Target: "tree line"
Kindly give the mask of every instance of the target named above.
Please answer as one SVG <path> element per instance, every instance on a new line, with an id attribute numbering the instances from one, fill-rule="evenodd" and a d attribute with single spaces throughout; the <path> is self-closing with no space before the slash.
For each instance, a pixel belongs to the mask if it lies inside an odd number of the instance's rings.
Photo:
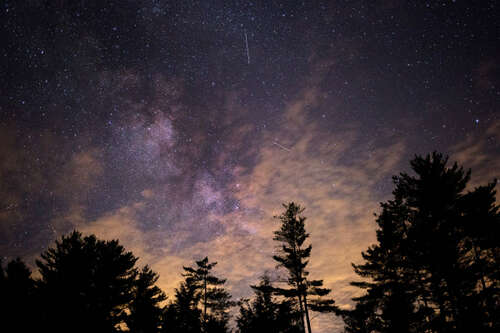
<path id="1" fill-rule="evenodd" d="M 416 156 L 410 163 L 414 174 L 403 173 L 393 177 L 394 187 L 393 198 L 381 204 L 381 212 L 376 216 L 377 242 L 362 253 L 363 263 L 353 265 L 354 271 L 361 279 L 350 284 L 363 290 L 362 296 L 353 298 L 351 309 L 340 309 L 329 295 L 331 290 L 323 286 L 323 280 L 312 280 L 307 269 L 312 249 L 305 226 L 304 208 L 293 202 L 284 205 L 284 213 L 275 217 L 279 224 L 273 238 L 279 246 L 272 260 L 287 273 L 285 280 L 274 281 L 265 273 L 253 288 L 254 297 L 235 301 L 225 287 L 226 280 L 213 272 L 217 264 L 206 257 L 182 268 L 182 280 L 170 300 L 156 284 L 159 277 L 149 266 L 137 267 L 137 258 L 115 240 L 100 240 L 94 235 L 84 236 L 77 231 L 61 237 L 54 245 L 42 253 L 36 263 L 40 276 L 34 279 L 30 270 L 20 258 L 0 266 L 0 307 L 2 332 L 109 332 L 166 333 L 175 332 L 198 333 L 231 333 L 230 308 L 237 307 L 235 331 L 239 333 L 312 333 L 311 312 L 327 313 L 343 318 L 345 332 L 500 332 L 500 215 L 496 201 L 496 181 L 465 191 L 471 173 L 456 164 L 449 166 L 447 158 L 435 152 L 424 157 Z"/>
<path id="2" fill-rule="evenodd" d="M 394 186 L 393 198 L 381 204 L 381 213 L 376 216 L 377 230 L 377 242 L 362 253 L 363 263 L 353 265 L 355 273 L 365 279 L 351 284 L 364 290 L 365 294 L 354 299 L 354 310 L 340 312 L 346 324 L 346 332 L 500 332 L 500 220 L 499 207 L 496 203 L 496 181 L 465 191 L 472 173 L 455 164 L 448 166 L 448 159 L 441 154 L 434 153 L 425 157 L 417 156 L 410 162 L 414 175 L 403 173 L 393 177 Z"/>

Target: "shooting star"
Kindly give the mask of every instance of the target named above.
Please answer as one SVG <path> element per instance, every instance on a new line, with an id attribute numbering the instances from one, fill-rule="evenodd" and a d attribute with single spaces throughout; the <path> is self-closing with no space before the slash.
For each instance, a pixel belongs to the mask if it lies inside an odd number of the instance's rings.
<path id="1" fill-rule="evenodd" d="M 287 148 L 276 142 L 273 142 L 273 144 L 286 151 L 288 152 L 292 151 L 288 148 Z"/>
<path id="2" fill-rule="evenodd" d="M 248 42 L 247 33 L 245 28 L 244 33 L 246 49 L 247 59 L 247 63 L 250 64 L 250 58 Z"/>

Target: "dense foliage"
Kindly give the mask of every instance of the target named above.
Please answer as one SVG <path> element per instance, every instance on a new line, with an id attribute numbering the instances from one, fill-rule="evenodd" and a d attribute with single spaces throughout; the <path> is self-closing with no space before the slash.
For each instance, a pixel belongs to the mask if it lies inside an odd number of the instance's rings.
<path id="1" fill-rule="evenodd" d="M 110 241 L 100 241 L 94 235 L 83 237 L 79 232 L 74 232 L 67 236 L 63 236 L 61 241 L 56 241 L 56 245 L 41 254 L 41 260 L 36 261 L 42 278 L 38 282 L 39 293 L 44 301 L 44 306 L 40 309 L 43 313 L 42 331 L 79 332 L 87 332 L 99 327 L 105 332 L 113 332 L 125 321 L 127 305 L 133 300 L 133 290 L 135 282 L 136 272 L 134 267 L 137 260 L 131 252 L 125 252 L 124 248 L 116 240 Z"/>
<path id="2" fill-rule="evenodd" d="M 303 332 L 303 324 L 301 320 L 301 313 L 296 310 L 295 302 L 287 300 L 277 301 L 273 294 L 275 289 L 272 285 L 268 276 L 263 276 L 259 284 L 251 287 L 254 291 L 255 295 L 253 301 L 246 299 L 240 302 L 239 314 L 236 320 L 239 333 L 259 333 L 266 332 L 270 330 L 275 333 L 299 333 Z"/>
<path id="3" fill-rule="evenodd" d="M 464 192 L 471 173 L 456 165 L 448 166 L 447 159 L 440 154 L 435 153 L 424 158 L 417 156 L 411 162 L 414 176 L 404 173 L 394 177 L 393 199 L 381 204 L 382 211 L 378 217 L 377 243 L 363 253 L 364 264 L 354 265 L 355 272 L 367 280 L 351 283 L 366 290 L 366 294 L 355 299 L 355 310 L 343 312 L 347 332 L 498 332 L 500 328 L 500 269 L 500 242 L 498 237 L 500 230 L 500 215 L 495 204 L 495 182 Z"/>
<path id="4" fill-rule="evenodd" d="M 229 331 L 228 325 L 229 317 L 228 309 L 234 304 L 231 300 L 231 296 L 223 287 L 226 281 L 215 276 L 212 271 L 217 262 L 209 263 L 208 256 L 203 259 L 196 262 L 194 267 L 182 267 L 185 273 L 183 274 L 184 280 L 176 291 L 176 298 L 167 308 L 166 325 L 167 329 L 166 332 L 194 332 L 215 333 L 224 333 Z"/>

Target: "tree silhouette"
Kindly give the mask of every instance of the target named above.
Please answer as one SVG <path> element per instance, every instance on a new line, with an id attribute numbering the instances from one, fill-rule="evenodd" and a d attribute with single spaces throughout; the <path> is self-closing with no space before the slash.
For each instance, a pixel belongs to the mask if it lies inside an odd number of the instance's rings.
<path id="1" fill-rule="evenodd" d="M 434 153 L 424 158 L 417 156 L 410 162 L 415 176 L 403 173 L 393 178 L 395 186 L 394 199 L 381 204 L 382 212 L 377 218 L 377 243 L 361 254 L 365 262 L 360 265 L 353 265 L 356 273 L 370 281 L 351 283 L 366 290 L 366 295 L 354 299 L 356 306 L 354 310 L 343 312 L 347 332 L 375 330 L 381 332 L 478 332 L 495 331 L 499 329 L 499 290 L 498 274 L 500 243 L 492 234 L 499 231 L 500 217 L 495 201 L 495 182 L 464 194 L 470 174 L 456 164 L 447 168 L 447 159 L 440 154 Z"/>
<path id="2" fill-rule="evenodd" d="M 194 267 L 183 267 L 184 271 L 183 275 L 186 280 L 186 284 L 195 287 L 201 308 L 202 314 L 201 318 L 202 322 L 202 327 L 204 332 L 225 332 L 228 330 L 227 326 L 229 319 L 228 309 L 234 304 L 230 301 L 231 295 L 222 287 L 226 280 L 217 278 L 210 272 L 218 262 L 209 263 L 208 258 L 206 257 L 196 262 Z"/>
<path id="3" fill-rule="evenodd" d="M 215 262 L 209 263 L 208 257 L 196 262 L 194 267 L 183 267 L 184 272 L 183 274 L 184 280 L 176 290 L 174 301 L 169 304 L 165 310 L 162 332 L 168 333 L 173 332 L 192 332 L 219 333 L 228 332 L 228 323 L 229 319 L 228 308 L 234 304 L 230 301 L 231 295 L 222 287 L 226 280 L 215 277 L 211 271 L 217 263 Z"/>
<path id="4" fill-rule="evenodd" d="M 192 280 L 182 281 L 179 287 L 175 291 L 175 299 L 166 307 L 162 327 L 162 333 L 186 332 L 187 333 L 197 333 L 201 332 L 201 312 L 197 307 L 199 300 L 199 293 L 197 292 L 198 288 Z"/>
<path id="5" fill-rule="evenodd" d="M 60 241 L 56 241 L 56 245 L 41 254 L 41 260 L 36 261 L 41 274 L 40 291 L 44 302 L 43 309 L 45 318 L 42 331 L 61 332 L 87 332 L 91 331 L 108 332 L 114 332 L 119 331 L 119 327 L 125 323 L 126 313 L 126 308 L 134 296 L 135 277 L 137 272 L 134 266 L 137 259 L 131 252 L 126 252 L 117 240 L 107 241 L 99 240 L 93 235 L 82 238 L 81 233 L 75 231 L 67 236 L 63 236 Z"/>
<path id="6" fill-rule="evenodd" d="M 155 284 L 159 278 L 158 274 L 153 272 L 146 264 L 138 274 L 133 289 L 133 298 L 128 307 L 130 312 L 126 319 L 127 326 L 131 332 L 138 333 L 157 333 L 161 324 L 163 310 L 160 303 L 166 299 L 165 295 Z"/>
<path id="7" fill-rule="evenodd" d="M 239 314 L 236 320 L 239 333 L 258 333 L 271 331 L 277 333 L 298 333 L 302 332 L 303 328 L 300 321 L 300 312 L 295 311 L 290 301 L 285 301 L 278 302 L 274 299 L 273 294 L 274 289 L 270 281 L 268 276 L 263 276 L 258 286 L 251 286 L 255 294 L 254 300 L 251 303 L 248 299 L 240 302 Z"/>
<path id="8" fill-rule="evenodd" d="M 308 263 L 308 259 L 311 253 L 312 245 L 305 246 L 304 242 L 310 236 L 305 230 L 305 223 L 306 217 L 300 215 L 304 209 L 292 202 L 286 205 L 283 205 L 286 211 L 277 217 L 281 223 L 280 229 L 274 232 L 274 240 L 281 242 L 282 246 L 278 255 L 274 255 L 273 259 L 278 262 L 278 266 L 284 267 L 288 272 L 288 285 L 291 287 L 287 289 L 279 288 L 275 288 L 275 293 L 290 299 L 297 299 L 299 305 L 304 331 L 306 326 L 308 332 L 311 333 L 311 328 L 309 314 L 309 310 L 324 312 L 335 312 L 338 310 L 332 299 L 321 299 L 320 297 L 330 293 L 330 289 L 323 288 L 323 280 L 308 280 L 309 272 L 305 269 Z M 310 300 L 309 296 L 319 296 Z"/>
<path id="9" fill-rule="evenodd" d="M 8 262 L 5 272 L 0 261 L 0 313 L 2 318 L 1 323 L 4 331 L 27 332 L 35 330 L 38 319 L 36 316 L 36 309 L 35 286 L 34 281 L 31 277 L 31 271 L 20 258 Z"/>
<path id="10" fill-rule="evenodd" d="M 412 276 L 401 274 L 402 265 L 406 264 L 405 268 L 410 271 L 412 267 L 408 265 L 407 249 L 409 245 L 404 234 L 406 227 L 404 219 L 399 218 L 400 214 L 404 215 L 397 202 L 390 202 L 382 205 L 384 209 L 377 221 L 382 228 L 377 231 L 377 235 L 380 245 L 371 247 L 361 255 L 367 262 L 363 265 L 354 265 L 355 271 L 359 276 L 372 278 L 373 282 L 355 282 L 351 284 L 367 290 L 367 295 L 353 299 L 357 302 L 355 311 L 347 313 L 350 317 L 347 321 L 353 326 L 347 326 L 347 331 L 352 332 L 365 331 L 369 332 L 373 330 L 385 332 L 402 332 L 425 331 L 425 327 L 412 327 L 411 323 L 425 323 L 425 320 L 417 316 L 427 311 L 423 308 L 418 314 L 414 306 L 415 302 L 427 304 L 427 298 L 423 297 L 423 302 L 416 297 L 415 286 L 407 280 Z"/>
<path id="11" fill-rule="evenodd" d="M 475 302 L 468 306 L 468 310 L 471 316 L 477 318 L 476 320 L 482 321 L 489 327 L 496 331 L 500 330 L 500 319 L 498 315 L 500 311 L 500 242 L 498 238 L 500 231 L 500 218 L 499 207 L 496 203 L 495 181 L 487 185 L 479 187 L 464 196 L 465 206 L 463 215 L 465 221 L 462 227 L 463 238 L 461 245 L 461 256 L 464 264 L 468 269 L 471 281 L 475 284 Z M 479 310 L 476 314 L 473 310 Z"/>

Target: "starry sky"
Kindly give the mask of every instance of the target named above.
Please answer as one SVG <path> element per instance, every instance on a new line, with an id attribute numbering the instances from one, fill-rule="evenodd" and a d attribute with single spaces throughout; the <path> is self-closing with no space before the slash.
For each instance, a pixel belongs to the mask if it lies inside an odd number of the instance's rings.
<path id="1" fill-rule="evenodd" d="M 216 1 L 162 1 L 158 0 L 88 1 L 4 1 L 0 3 L 0 254 L 6 261 L 21 255 L 29 264 L 58 237 L 74 229 L 106 239 L 115 238 L 160 274 L 159 286 L 170 296 L 181 278 L 181 266 L 208 255 L 210 260 L 218 261 L 216 272 L 228 279 L 228 287 L 235 298 L 251 296 L 250 286 L 267 270 L 274 271 L 272 231 L 279 226 L 272 216 L 282 212 L 281 203 L 295 201 L 306 207 L 307 225 L 313 247 L 310 268 L 312 278 L 324 279 L 340 307 L 347 307 L 358 291 L 347 284 L 355 278 L 350 263 L 361 261 L 360 252 L 375 241 L 374 213 L 378 211 L 378 203 L 390 198 L 392 188 L 391 175 L 410 170 L 408 161 L 416 154 L 440 151 L 472 170 L 471 187 L 500 176 L 500 13 L 497 1 Z M 313 319 L 315 332 L 340 332 L 341 321 L 322 315 Z"/>

